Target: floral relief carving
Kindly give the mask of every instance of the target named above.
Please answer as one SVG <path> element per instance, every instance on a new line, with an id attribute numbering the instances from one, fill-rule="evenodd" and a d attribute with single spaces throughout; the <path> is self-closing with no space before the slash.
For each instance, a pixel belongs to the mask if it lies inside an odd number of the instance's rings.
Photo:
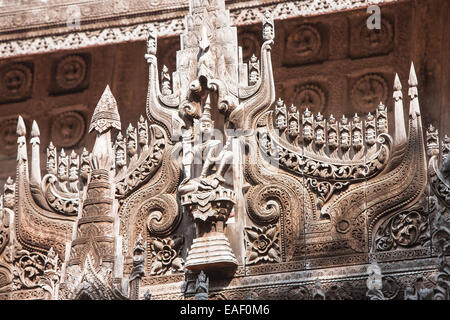
<path id="1" fill-rule="evenodd" d="M 86 125 L 84 117 L 80 113 L 72 111 L 68 111 L 57 115 L 52 119 L 51 126 L 51 131 L 52 139 L 54 143 L 57 147 L 72 147 L 79 143 L 81 139 L 82 139 L 86 132 Z"/>
<path id="2" fill-rule="evenodd" d="M 184 242 L 184 237 L 175 237 L 173 238 L 152 238 L 150 245 L 151 252 L 152 256 L 152 264 L 150 274 L 155 275 L 169 274 L 179 272 L 183 272 L 184 269 L 183 266 L 184 261 L 180 256 L 181 247 Z"/>
<path id="3" fill-rule="evenodd" d="M 56 86 L 55 90 L 59 93 L 76 90 L 78 89 L 82 89 L 88 73 L 88 66 L 85 57 L 78 55 L 70 55 L 64 57 L 57 62 L 55 69 L 55 76 Z"/>
<path id="4" fill-rule="evenodd" d="M 358 79 L 351 89 L 351 100 L 354 107 L 358 110 L 362 110 L 363 112 L 367 112 L 375 109 L 379 105 L 380 101 L 385 103 L 387 98 L 388 92 L 388 86 L 386 81 L 381 75 L 375 74 L 367 74 Z"/>
<path id="5" fill-rule="evenodd" d="M 269 225 L 262 228 L 254 227 L 245 227 L 245 233 L 247 241 L 247 245 L 246 264 L 250 265 L 259 263 L 260 262 L 280 262 L 279 239 L 279 233 L 278 226 L 274 224 L 275 225 Z"/>
<path id="6" fill-rule="evenodd" d="M 323 32 L 324 26 L 307 24 L 303 24 L 288 32 L 286 38 L 283 64 L 290 66 L 300 65 L 306 63 L 316 62 L 324 59 L 327 53 L 324 49 L 326 49 L 327 40 L 322 36 L 321 32 Z"/>
<path id="7" fill-rule="evenodd" d="M 319 52 L 321 45 L 321 37 L 319 32 L 313 27 L 309 25 L 302 25 L 294 30 L 292 33 L 290 33 L 287 39 L 286 48 L 290 53 L 302 57 L 307 57 L 315 55 Z"/>
<path id="8" fill-rule="evenodd" d="M 38 128 L 34 124 L 31 133 L 31 159 L 27 147 L 27 132 L 21 116 L 18 122 L 18 168 L 16 185 L 9 179 L 4 196 L 6 208 L 14 207 L 14 213 L 0 211 L 0 285 L 9 274 L 3 270 L 4 252 L 12 247 L 7 241 L 20 245 L 11 256 L 13 297 L 35 297 L 71 299 L 140 299 L 146 290 L 155 298 L 202 299 L 216 297 L 327 299 L 348 299 L 364 296 L 366 290 L 353 285 L 365 283 L 364 270 L 368 261 L 380 259 L 390 276 L 383 278 L 379 266 L 368 270 L 367 295 L 370 299 L 396 299 L 402 286 L 396 275 L 414 272 L 438 272 L 442 298 L 448 297 L 448 229 L 446 224 L 435 234 L 440 266 L 432 269 L 429 220 L 433 207 L 415 207 L 427 190 L 427 177 L 416 76 L 412 67 L 409 85 L 411 104 L 407 134 L 397 82 L 395 92 L 395 136 L 389 136 L 387 110 L 381 103 L 376 113 L 363 116 L 323 115 L 320 111 L 330 104 L 321 88 L 327 88 L 324 78 L 309 79 L 291 86 L 304 112 L 279 100 L 274 113 L 275 93 L 271 53 L 276 33 L 272 12 L 264 12 L 260 57 L 252 56 L 248 62 L 241 59 L 236 34 L 223 0 L 191 0 L 184 33 L 180 38 L 181 48 L 176 55 L 176 67 L 158 69 L 157 40 L 166 24 L 158 22 L 139 29 L 110 29 L 89 31 L 98 41 L 94 45 L 123 41 L 123 33 L 136 32 L 132 37 L 141 37 L 150 29 L 145 58 L 149 66 L 146 114 L 113 143 L 110 130 L 122 128 L 118 105 L 108 86 L 94 111 L 89 131 L 96 131 L 96 142 L 91 152 L 84 150 L 81 156 L 49 146 L 47 164 L 49 174 L 41 178 Z M 281 31 L 291 43 L 293 63 L 309 62 L 328 54 L 329 36 L 327 25 L 298 25 L 298 35 Z M 68 92 L 82 87 L 89 70 L 73 55 L 60 60 L 58 87 Z M 388 92 L 381 75 L 369 74 L 355 80 L 354 102 L 371 108 L 374 101 Z M 64 124 L 52 124 L 51 133 L 62 136 L 62 141 L 53 140 L 56 145 L 72 144 L 69 138 L 77 135 L 76 116 L 61 112 L 54 117 Z M 119 5 L 110 12 L 132 11 L 133 1 L 110 0 Z M 238 129 L 238 134 L 226 132 L 225 142 L 210 134 L 213 129 Z M 84 33 L 70 33 L 66 40 L 76 46 L 84 43 Z M 285 3 L 283 9 L 273 5 L 275 15 L 292 11 L 300 4 Z M 320 0 L 311 5 L 319 12 L 326 10 L 334 0 Z M 60 270 L 58 256 L 66 256 L 63 284 L 59 285 Z M 12 218 L 14 222 L 10 240 L 3 236 Z M 260 8 L 239 18 L 254 21 Z M 180 283 L 184 276 L 195 279 L 182 289 Z M 213 278 L 210 297 L 208 276 L 214 271 L 218 276 Z M 163 59 L 173 60 L 172 47 Z M 198 130 L 203 134 L 200 145 L 196 141 Z M 441 225 L 449 216 L 436 216 Z M 279 131 L 274 135 L 273 114 Z M 43 47 L 49 44 L 42 39 L 36 46 Z M 24 293 L 35 289 L 35 295 Z M 319 112 L 314 115 L 307 107 Z"/>
<path id="9" fill-rule="evenodd" d="M 351 29 L 352 31 L 350 37 L 350 57 L 357 58 L 390 53 L 389 52 L 393 49 L 394 35 L 394 26 L 388 14 L 384 14 L 380 22 L 382 27 L 379 29 L 371 29 L 367 28 L 367 19 L 352 22 Z"/>
<path id="10" fill-rule="evenodd" d="M 33 75 L 32 66 L 28 64 L 24 63 L 14 63 L 16 64 L 7 65 L 0 70 L 0 103 L 6 103 L 20 101 L 27 99 L 31 96 L 31 92 L 33 79 L 32 80 Z"/>
<path id="11" fill-rule="evenodd" d="M 41 288 L 50 293 L 52 298 L 55 299 L 57 294 L 57 285 L 59 284 L 60 276 L 60 262 L 58 256 L 51 247 L 46 255 L 36 252 L 31 252 L 18 248 L 17 247 L 14 256 L 13 280 L 12 284 L 13 290 L 30 289 L 41 287 Z"/>
<path id="12" fill-rule="evenodd" d="M 306 84 L 304 85 L 299 85 L 294 88 L 295 97 L 294 99 L 295 103 L 303 109 L 308 108 L 314 112 L 323 112 L 325 108 L 326 101 L 325 94 L 319 86 L 311 84 Z"/>
<path id="13" fill-rule="evenodd" d="M 16 147 L 17 137 L 16 133 L 17 123 L 17 119 L 7 119 L 0 122 L 0 153 L 6 156 L 12 156 L 16 151 Z"/>

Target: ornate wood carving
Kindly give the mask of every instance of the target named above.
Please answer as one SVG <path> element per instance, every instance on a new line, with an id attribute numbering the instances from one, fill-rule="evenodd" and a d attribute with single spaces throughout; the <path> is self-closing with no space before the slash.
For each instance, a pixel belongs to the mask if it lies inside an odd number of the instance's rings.
<path id="1" fill-rule="evenodd" d="M 51 130 L 63 132 L 62 139 L 48 145 L 46 166 L 48 174 L 41 178 L 39 129 L 35 121 L 31 131 L 31 168 L 29 173 L 25 123 L 20 116 L 17 122 L 18 145 L 16 182 L 8 178 L 0 211 L 0 298 L 89 299 L 139 299 L 142 292 L 151 292 L 153 298 L 216 299 L 294 297 L 300 299 L 380 299 L 415 298 L 448 299 L 449 285 L 448 270 L 449 144 L 445 137 L 441 151 L 438 132 L 432 127 L 427 131 L 428 167 L 418 96 L 418 81 L 412 65 L 409 80 L 410 103 L 407 132 L 404 118 L 402 89 L 399 75 L 394 80 L 394 120 L 388 124 L 387 85 L 383 75 L 369 73 L 355 80 L 350 99 L 363 113 L 351 115 L 323 115 L 324 108 L 333 104 L 326 95 L 322 80 L 297 82 L 296 100 L 301 108 L 276 100 L 271 53 L 276 33 L 273 14 L 266 10 L 261 17 L 263 42 L 258 53 L 249 44 L 244 51 L 238 46 L 236 27 L 231 26 L 231 15 L 223 1 L 196 1 L 192 0 L 175 66 L 159 69 L 156 54 L 158 33 L 153 27 L 140 29 L 139 38 L 148 33 L 145 58 L 149 66 L 149 75 L 146 114 L 112 140 L 111 129 L 121 130 L 118 103 L 107 86 L 93 114 L 89 129 L 96 134 L 94 147 L 79 154 L 66 148 L 80 143 L 85 127 L 80 115 L 65 113 L 55 116 L 63 121 Z M 317 25 L 299 25 L 297 34 L 287 34 L 286 40 L 296 64 L 310 62 L 326 52 L 327 30 Z M 88 74 L 89 62 L 71 54 L 57 63 L 55 80 L 61 90 L 81 90 Z M 392 41 L 387 24 L 375 42 L 388 47 Z M 105 29 L 104 38 L 116 41 L 113 29 Z M 299 5 L 272 6 L 279 13 Z M 417 277 L 426 277 L 427 285 L 417 284 Z M 427 280 L 433 277 L 437 280 L 430 289 Z M 187 280 L 181 292 L 179 282 Z M 329 2 L 318 1 L 318 8 Z"/>

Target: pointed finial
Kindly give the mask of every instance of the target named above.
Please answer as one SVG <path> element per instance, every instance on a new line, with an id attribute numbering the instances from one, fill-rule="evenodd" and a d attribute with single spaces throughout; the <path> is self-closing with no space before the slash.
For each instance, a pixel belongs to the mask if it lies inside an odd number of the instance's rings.
<path id="1" fill-rule="evenodd" d="M 210 95 L 208 95 L 204 106 L 203 111 L 201 116 L 200 121 L 211 121 L 212 117 L 211 116 L 210 97 Z"/>
<path id="2" fill-rule="evenodd" d="M 17 126 L 17 130 L 16 132 L 18 136 L 25 136 L 26 134 L 26 127 L 23 118 L 19 114 Z"/>
<path id="3" fill-rule="evenodd" d="M 38 137 L 40 136 L 40 132 L 37 122 L 34 120 L 33 120 L 31 133 L 31 137 Z"/>
<path id="4" fill-rule="evenodd" d="M 163 65 L 162 71 L 165 73 L 169 72 L 168 71 L 168 69 L 166 65 Z"/>
<path id="5" fill-rule="evenodd" d="M 414 66 L 413 62 L 411 65 L 409 80 L 408 82 L 410 87 L 409 89 L 409 93 L 408 93 L 411 100 L 417 97 L 418 97 L 418 90 L 417 88 L 418 82 Z"/>
<path id="6" fill-rule="evenodd" d="M 398 73 L 396 73 L 394 83 L 394 90 L 397 91 L 401 91 L 402 89 L 402 87 L 400 79 L 398 75 Z"/>
<path id="7" fill-rule="evenodd" d="M 398 74 L 396 74 L 394 82 L 394 88 L 393 97 L 395 101 L 396 102 L 402 99 L 403 97 L 402 91 L 402 87 Z"/>
<path id="8" fill-rule="evenodd" d="M 408 82 L 411 87 L 414 87 L 418 85 L 417 77 L 416 74 L 414 64 L 412 61 L 411 66 L 409 80 Z"/>
<path id="9" fill-rule="evenodd" d="M 113 127 L 119 130 L 121 130 L 120 116 L 119 116 L 116 99 L 114 97 L 110 89 L 109 85 L 107 85 L 95 109 L 93 114 L 89 131 L 90 133 L 94 130 L 101 134 L 106 131 Z"/>

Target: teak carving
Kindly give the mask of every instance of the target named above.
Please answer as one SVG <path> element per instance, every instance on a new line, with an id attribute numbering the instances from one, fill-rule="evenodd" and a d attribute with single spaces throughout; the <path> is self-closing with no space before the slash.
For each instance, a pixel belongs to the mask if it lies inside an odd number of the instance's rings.
<path id="1" fill-rule="evenodd" d="M 395 299 L 403 289 L 405 298 L 449 299 L 449 278 L 450 140 L 444 137 L 441 151 L 438 132 L 431 126 L 424 139 L 415 68 L 412 64 L 409 79 L 409 113 L 404 115 L 402 88 L 398 74 L 394 81 L 394 123 L 388 123 L 387 82 L 379 75 L 369 74 L 358 79 L 351 91 L 352 102 L 368 114 L 326 116 L 309 110 L 331 104 L 317 85 L 307 84 L 300 87 L 301 106 L 286 106 L 281 99 L 276 100 L 271 54 L 276 32 L 272 14 L 267 10 L 262 17 L 262 42 L 260 56 L 245 54 L 249 61 L 243 61 L 236 30 L 223 0 L 199 1 L 191 0 L 174 72 L 163 66 L 161 74 L 158 68 L 156 31 L 149 30 L 145 57 L 149 70 L 146 117 L 141 116 L 123 132 L 119 114 L 120 105 L 107 85 L 94 111 L 89 128 L 96 140 L 92 150 L 84 149 L 81 154 L 56 147 L 73 145 L 79 141 L 48 143 L 46 174 L 41 176 L 39 127 L 34 121 L 31 132 L 31 159 L 28 158 L 26 127 L 22 116 L 17 121 L 17 170 L 15 180 L 8 178 L 0 205 L 0 299 L 147 299 L 151 297 L 180 299 L 237 298 L 269 298 L 274 287 L 279 294 L 303 299 Z M 386 267 L 424 257 L 437 262 L 432 275 L 435 285 L 429 292 L 414 283 L 409 274 L 383 276 L 378 262 Z M 322 48 L 321 36 L 313 25 L 300 25 L 298 35 L 286 38 L 297 58 L 307 58 Z M 69 90 L 77 89 L 83 81 L 87 66 L 79 56 L 67 56 L 58 64 L 59 87 Z M 17 100 L 25 95 L 32 79 L 30 70 L 23 64 L 7 67 L 8 74 L 17 72 L 18 83 L 7 82 L 1 89 Z M 357 275 L 343 284 L 333 280 L 342 266 Z M 368 39 L 369 43 L 390 44 L 391 24 L 384 26 L 381 39 Z M 314 270 L 331 266 L 324 274 L 330 276 L 327 281 L 318 280 Z M 187 278 L 182 292 L 177 284 Z M 250 284 L 255 287 L 254 291 L 242 290 Z"/>

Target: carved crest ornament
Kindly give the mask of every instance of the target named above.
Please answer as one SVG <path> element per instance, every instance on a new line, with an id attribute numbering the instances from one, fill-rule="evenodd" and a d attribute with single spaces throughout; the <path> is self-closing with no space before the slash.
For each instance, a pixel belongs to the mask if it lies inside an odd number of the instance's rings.
<path id="1" fill-rule="evenodd" d="M 33 121 L 30 143 L 22 116 L 17 121 L 17 169 L 15 179 L 8 179 L 0 204 L 0 299 L 188 299 L 268 297 L 275 287 L 304 297 L 326 299 L 330 297 L 352 298 L 351 285 L 340 286 L 330 280 L 338 274 L 322 273 L 321 280 L 313 273 L 324 268 L 349 266 L 361 281 L 360 297 L 373 299 L 394 299 L 403 290 L 406 297 L 423 297 L 423 288 L 403 285 L 395 276 L 395 263 L 418 259 L 430 260 L 434 285 L 427 296 L 433 299 L 449 299 L 450 203 L 450 141 L 446 136 L 441 143 L 436 129 L 430 126 L 424 138 L 418 92 L 418 83 L 413 64 L 409 79 L 409 114 L 404 115 L 402 87 L 398 75 L 394 82 L 394 126 L 389 129 L 387 107 L 382 102 L 367 114 L 325 116 L 310 112 L 307 98 L 300 110 L 276 98 L 271 53 L 275 35 L 274 19 L 268 10 L 263 17 L 261 54 L 243 62 L 236 34 L 223 0 L 191 0 L 175 70 L 158 69 L 156 33 L 150 29 L 145 57 L 149 70 L 146 116 L 141 116 L 123 132 L 119 114 L 120 104 L 107 86 L 93 113 L 89 130 L 96 138 L 94 147 L 79 154 L 48 143 L 46 173 L 41 175 L 39 127 Z M 391 277 L 382 277 L 383 268 L 392 268 Z M 186 280 L 182 290 L 173 284 Z M 307 50 L 314 51 L 313 43 L 305 43 Z M 314 30 L 305 28 L 305 36 Z M 251 284 L 253 291 L 243 290 Z M 366 105 L 368 101 L 354 101 Z"/>

